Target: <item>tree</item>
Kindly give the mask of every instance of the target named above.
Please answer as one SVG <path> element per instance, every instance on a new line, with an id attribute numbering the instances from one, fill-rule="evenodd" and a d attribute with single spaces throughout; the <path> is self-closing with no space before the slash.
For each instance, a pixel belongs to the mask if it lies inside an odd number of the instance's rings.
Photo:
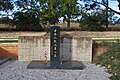
<path id="1" fill-rule="evenodd" d="M 4 11 L 11 10 L 14 8 L 13 4 L 11 0 L 0 0 L 0 11 Z"/>
<path id="2" fill-rule="evenodd" d="M 15 2 L 17 3 L 16 4 L 19 10 L 19 11 L 14 13 L 14 21 L 17 26 L 18 29 L 23 30 L 36 30 L 34 29 L 38 30 L 42 29 L 40 19 L 41 11 L 41 7 L 39 1 L 40 0 L 20 0 L 22 1 L 19 0 Z"/>
<path id="3" fill-rule="evenodd" d="M 8 17 L 3 17 L 1 18 L 0 19 L 0 24 L 11 24 L 12 26 L 13 22 L 12 19 L 11 19 Z"/>
<path id="4" fill-rule="evenodd" d="M 0 0 L 0 17 L 4 17 L 13 16 L 8 13 L 14 9 L 14 6 L 12 0 Z"/>
<path id="5" fill-rule="evenodd" d="M 39 19 L 36 15 L 36 13 L 32 11 L 28 11 L 28 12 L 23 13 L 25 12 L 17 12 L 13 15 L 15 16 L 13 20 L 14 20 L 14 24 L 15 23 L 18 30 L 41 30 L 42 28 L 40 22 L 39 24 Z"/>
<path id="6" fill-rule="evenodd" d="M 103 26 L 105 23 L 105 16 L 104 18 L 105 14 L 104 16 L 102 11 L 102 13 L 100 12 L 90 13 L 82 12 L 82 18 L 80 20 L 80 26 L 81 30 L 85 30 L 94 31 L 99 30 L 97 31 L 101 30 L 99 31 L 103 30 L 102 24 Z"/>
<path id="7" fill-rule="evenodd" d="M 17 3 L 17 4 L 21 10 L 21 11 L 25 10 L 23 11 L 28 11 L 30 9 L 34 10 L 33 9 L 38 12 L 39 20 L 44 22 L 45 20 L 45 22 L 49 21 L 51 24 L 55 24 L 55 23 L 59 22 L 59 18 L 62 17 L 64 17 L 64 20 L 67 21 L 68 25 L 67 23 L 68 30 L 70 27 L 70 19 L 75 18 L 76 18 L 79 12 L 79 8 L 77 0 L 65 0 L 67 1 L 61 0 L 24 0 L 20 1 L 18 0 Z"/>
<path id="8" fill-rule="evenodd" d="M 43 6 L 42 12 L 43 10 L 42 20 L 49 20 L 51 24 L 52 22 L 53 24 L 57 23 L 59 20 L 59 18 L 64 17 L 64 21 L 67 21 L 67 27 L 69 30 L 70 26 L 70 19 L 76 18 L 77 17 L 79 12 L 79 8 L 77 0 L 65 0 L 67 1 L 63 0 L 47 0 L 46 3 L 47 4 L 44 8 Z"/>
<path id="9" fill-rule="evenodd" d="M 47 0 L 44 5 L 46 5 L 42 7 L 42 15 L 41 20 L 46 21 L 48 21 L 52 24 L 54 24 L 60 21 L 58 19 L 61 17 L 60 14 L 61 16 L 60 11 L 60 0 Z"/>
<path id="10" fill-rule="evenodd" d="M 37 13 L 35 16 L 39 18 L 39 22 L 43 24 L 44 27 L 44 23 L 45 25 L 48 20 L 51 24 L 54 24 L 58 22 L 58 18 L 60 17 L 59 6 L 58 7 L 59 3 L 60 0 L 53 0 L 55 1 L 51 0 L 21 0 L 23 1 L 18 0 L 17 2 L 16 0 L 16 4 L 21 12 L 29 12 L 30 10 L 34 13 Z"/>
<path id="11" fill-rule="evenodd" d="M 85 7 L 90 8 L 88 9 L 92 9 L 97 5 L 102 5 L 106 7 L 106 12 L 105 10 L 106 14 L 106 17 L 105 15 L 106 19 L 106 30 L 108 30 L 108 23 L 109 25 L 108 20 L 108 10 L 109 10 L 115 13 L 120 15 L 120 12 L 116 11 L 109 7 L 108 3 L 110 2 L 107 0 L 103 0 L 99 1 L 95 0 L 83 0 L 85 3 Z M 119 3 L 118 7 L 120 8 L 120 0 L 117 0 Z"/>
<path id="12" fill-rule="evenodd" d="M 80 26 L 81 30 L 91 30 L 89 31 L 93 30 L 91 31 L 97 31 L 95 30 L 100 31 L 106 30 L 105 29 L 104 25 L 106 25 L 106 12 L 105 11 L 107 10 L 100 9 L 99 7 L 99 9 L 91 11 L 89 10 L 85 10 L 81 11 L 82 17 L 80 20 Z M 116 20 L 116 16 L 114 16 L 114 12 L 108 11 L 108 24 L 114 24 Z"/>
<path id="13" fill-rule="evenodd" d="M 108 9 L 114 12 L 115 12 L 115 13 L 120 15 L 120 12 L 117 11 L 112 9 L 112 8 L 108 6 L 109 1 L 107 0 L 98 0 L 100 1 L 94 0 L 79 0 L 85 2 L 86 7 L 87 6 L 90 6 L 90 8 L 94 7 L 97 3 L 98 4 L 102 5 L 106 7 L 108 7 Z M 116 0 L 119 4 L 118 3 L 119 10 L 120 8 L 120 0 Z"/>
<path id="14" fill-rule="evenodd" d="M 6 26 L 3 26 L 3 30 L 9 30 L 9 31 L 14 28 L 14 25 L 13 20 L 8 17 L 3 17 L 1 18 L 0 19 L 0 24 L 4 24 Z M 6 29 L 6 27 L 7 27 L 7 28 Z"/>
<path id="15" fill-rule="evenodd" d="M 8 18 L 13 15 L 8 13 L 14 9 L 14 6 L 12 0 L 0 0 L 0 24 L 6 24 L 8 28 L 9 31 L 10 29 L 10 27 L 14 25 L 13 24 L 12 19 Z"/>
<path id="16" fill-rule="evenodd" d="M 78 5 L 80 4 L 76 1 L 78 0 L 60 0 L 60 8 L 61 14 L 62 16 L 60 17 L 64 17 L 64 20 L 67 21 L 67 27 L 69 31 L 70 27 L 70 20 L 73 18 L 77 18 L 78 14 L 79 16 L 79 11 L 80 9 Z"/>

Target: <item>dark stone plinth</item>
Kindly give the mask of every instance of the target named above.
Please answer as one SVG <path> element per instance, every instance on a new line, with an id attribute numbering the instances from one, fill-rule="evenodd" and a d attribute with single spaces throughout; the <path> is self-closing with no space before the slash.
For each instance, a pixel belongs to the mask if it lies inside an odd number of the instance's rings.
<path id="1" fill-rule="evenodd" d="M 50 61 L 49 60 L 45 66 L 44 61 L 31 61 L 29 65 L 26 67 L 29 69 L 68 69 L 81 70 L 85 68 L 85 65 L 81 63 L 83 62 L 77 61 L 65 61 L 61 64 L 57 65 L 59 64 L 50 65 Z"/>

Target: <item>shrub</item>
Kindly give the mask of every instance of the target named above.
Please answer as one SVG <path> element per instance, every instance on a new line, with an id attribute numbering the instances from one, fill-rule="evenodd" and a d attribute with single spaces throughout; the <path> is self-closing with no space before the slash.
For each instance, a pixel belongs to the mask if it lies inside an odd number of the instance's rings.
<path id="1" fill-rule="evenodd" d="M 107 44 L 108 49 L 105 53 L 100 55 L 100 56 L 95 57 L 93 60 L 93 62 L 97 64 L 101 64 L 101 65 L 106 67 L 108 70 L 108 72 L 112 74 L 112 77 L 109 78 L 112 80 L 120 80 L 120 41 L 118 40 L 115 42 L 108 42 L 108 46 Z M 105 44 L 104 46 L 106 46 Z"/>

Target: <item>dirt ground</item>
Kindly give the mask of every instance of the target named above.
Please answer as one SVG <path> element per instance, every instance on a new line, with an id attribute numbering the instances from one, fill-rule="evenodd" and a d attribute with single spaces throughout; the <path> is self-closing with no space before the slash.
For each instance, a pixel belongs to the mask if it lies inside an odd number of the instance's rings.
<path id="1" fill-rule="evenodd" d="M 36 35 L 40 35 L 40 36 L 45 34 L 47 32 L 31 32 L 33 31 L 29 32 L 28 31 L 24 32 L 18 31 L 19 32 L 15 31 L 0 31 L 0 38 L 18 38 L 18 36 L 27 35 L 34 35 L 32 34 Z"/>
<path id="2" fill-rule="evenodd" d="M 99 32 L 85 31 L 61 31 L 61 35 L 62 33 L 66 33 L 72 36 L 76 36 L 77 38 L 77 36 L 86 37 L 94 37 L 92 38 L 96 37 L 98 38 L 105 37 L 103 38 L 110 37 L 114 37 L 119 38 L 120 36 L 120 32 L 116 31 L 104 32 Z M 10 32 L 6 31 L 0 31 L 0 39 L 6 38 L 10 39 L 8 38 L 14 38 L 18 39 L 18 36 L 23 36 L 21 35 L 28 36 L 41 36 L 46 34 L 46 32 L 24 32 L 10 31 L 12 32 L 8 31 Z"/>
<path id="3" fill-rule="evenodd" d="M 55 27 L 56 26 L 60 26 L 60 28 L 64 28 L 62 27 L 66 28 L 67 24 L 67 23 L 62 24 L 64 23 L 62 23 L 58 23 L 60 24 L 55 24 Z M 79 23 L 71 23 L 70 26 L 71 28 L 75 27 L 73 28 L 79 28 Z M 54 26 L 54 25 L 50 25 L 53 26 Z"/>

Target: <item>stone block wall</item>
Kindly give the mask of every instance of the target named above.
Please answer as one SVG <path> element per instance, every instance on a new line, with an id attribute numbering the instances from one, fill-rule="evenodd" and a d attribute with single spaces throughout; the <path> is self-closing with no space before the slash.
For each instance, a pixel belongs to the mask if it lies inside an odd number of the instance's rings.
<path id="1" fill-rule="evenodd" d="M 75 37 L 69 37 L 71 36 L 63 37 L 65 36 L 61 37 L 60 50 L 61 60 L 70 60 L 85 61 L 92 61 L 92 39 L 88 37 L 79 37 L 81 38 Z M 45 59 L 44 54 L 44 50 L 47 50 L 47 59 L 50 60 L 50 39 L 49 37 L 33 36 L 19 36 L 19 47 L 18 45 L 19 49 L 19 52 L 18 57 L 19 61 L 26 61 L 39 60 L 43 60 Z"/>

